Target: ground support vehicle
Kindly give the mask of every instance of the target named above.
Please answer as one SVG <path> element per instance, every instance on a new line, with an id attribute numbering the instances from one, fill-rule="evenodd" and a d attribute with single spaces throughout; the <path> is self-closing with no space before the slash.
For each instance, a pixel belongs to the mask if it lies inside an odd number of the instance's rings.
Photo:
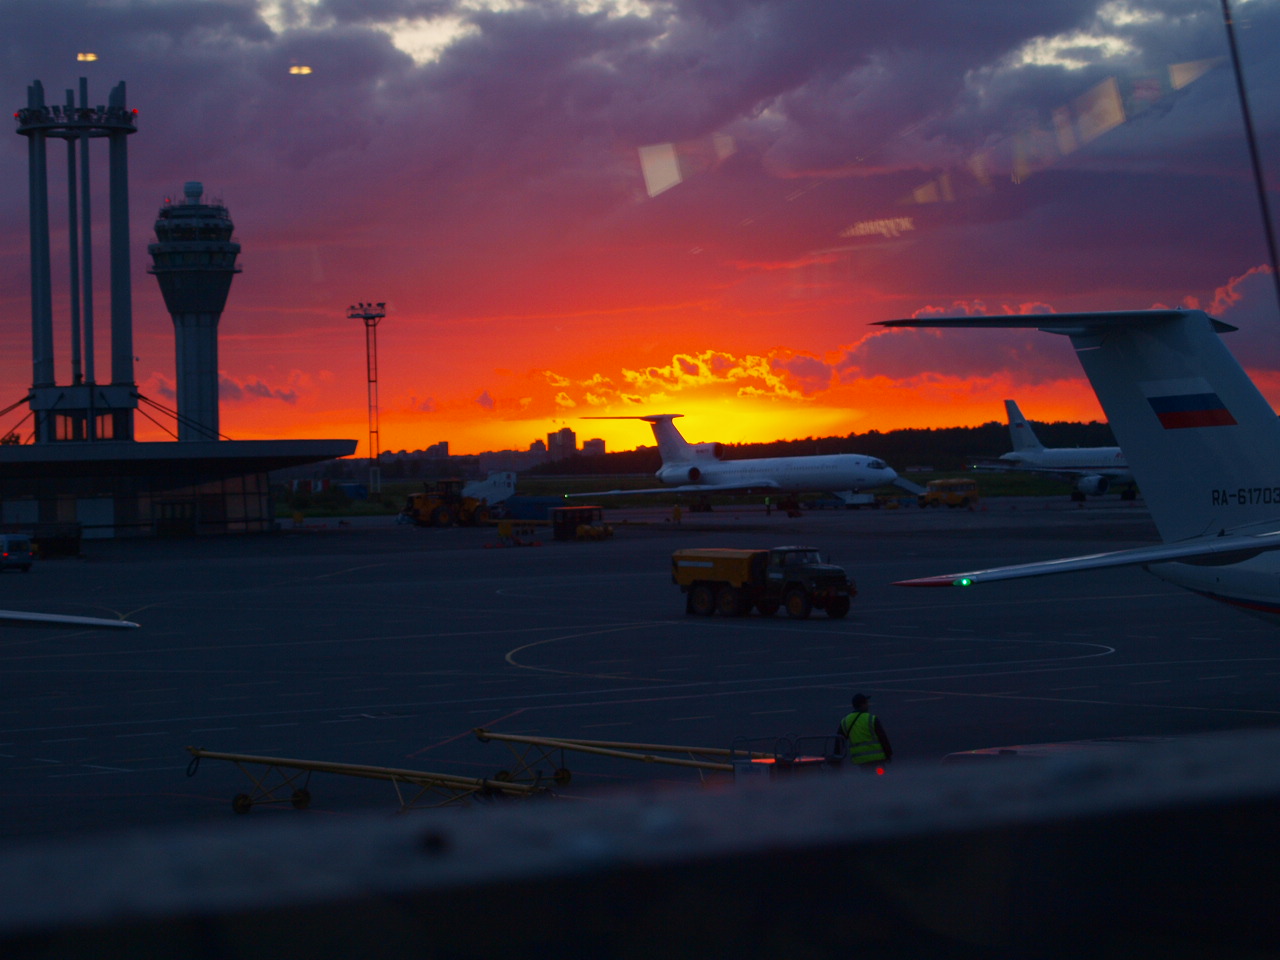
<path id="1" fill-rule="evenodd" d="M 424 491 L 410 495 L 400 515 L 418 526 L 446 527 L 455 525 L 472 526 L 487 523 L 490 518 L 489 506 L 484 499 L 464 495 L 462 491 L 464 484 L 463 479 L 443 479 L 435 481 L 434 485 L 424 484 Z"/>
<path id="2" fill-rule="evenodd" d="M 604 523 L 602 507 L 589 506 L 555 507 L 548 512 L 553 533 L 553 539 L 563 541 L 593 541 L 607 539 L 613 535 L 612 527 Z"/>
<path id="3" fill-rule="evenodd" d="M 949 507 L 976 508 L 979 502 L 979 493 L 976 481 L 969 478 L 952 478 L 929 481 L 926 485 L 925 492 L 918 497 L 918 503 L 921 508 L 945 505 Z"/>
<path id="4" fill-rule="evenodd" d="M 17 569 L 26 572 L 30 571 L 34 558 L 32 539 L 25 535 L 6 534 L 0 536 L 0 570 Z"/>
<path id="5" fill-rule="evenodd" d="M 832 618 L 845 617 L 857 587 L 841 567 L 823 562 L 818 550 L 809 547 L 785 546 L 759 550 L 716 548 L 676 550 L 672 557 L 672 579 L 686 595 L 686 612 L 697 615 L 741 616 L 748 614 L 753 606 L 762 616 L 771 616 L 784 606 L 791 617 L 805 620 L 815 608 L 823 610 Z"/>

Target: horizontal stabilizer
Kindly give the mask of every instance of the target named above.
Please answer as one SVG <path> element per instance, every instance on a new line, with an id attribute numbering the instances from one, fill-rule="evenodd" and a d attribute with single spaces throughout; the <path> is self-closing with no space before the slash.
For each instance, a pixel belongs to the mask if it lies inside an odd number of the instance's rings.
<path id="1" fill-rule="evenodd" d="M 1069 335 L 1127 327 L 1145 327 L 1157 322 L 1182 320 L 1193 314 L 1204 316 L 1212 322 L 1213 329 L 1220 333 L 1239 329 L 1195 310 L 1141 310 L 1137 311 L 1109 311 L 1082 313 L 944 317 L 921 317 L 881 321 L 874 324 L 883 327 L 941 328 L 1033 329 Z"/>
<path id="2" fill-rule="evenodd" d="M 692 484 L 640 489 L 623 489 L 585 493 L 577 493 L 565 494 L 566 498 L 595 498 L 611 496 L 686 493 L 716 493 L 766 491 L 782 489 L 779 484 L 770 480 L 758 480 L 748 485 L 740 484 Z"/>
<path id="3" fill-rule="evenodd" d="M 1238 562 L 1263 552 L 1280 549 L 1280 531 L 1270 531 L 1262 534 L 1214 536 L 1118 551 L 1065 558 L 900 581 L 894 585 L 919 587 L 968 586 L 980 583 L 1035 577 L 1070 572 L 1181 561 L 1189 562 L 1215 560 L 1226 563 Z"/>

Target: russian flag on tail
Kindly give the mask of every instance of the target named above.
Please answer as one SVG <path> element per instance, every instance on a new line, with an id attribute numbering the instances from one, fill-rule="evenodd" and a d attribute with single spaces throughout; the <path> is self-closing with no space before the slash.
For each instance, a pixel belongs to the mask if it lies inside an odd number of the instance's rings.
<path id="1" fill-rule="evenodd" d="M 1152 409 L 1165 429 L 1176 429 L 1235 425 L 1237 422 L 1210 384 L 1203 378 L 1180 379 L 1142 382 L 1140 386 Z"/>

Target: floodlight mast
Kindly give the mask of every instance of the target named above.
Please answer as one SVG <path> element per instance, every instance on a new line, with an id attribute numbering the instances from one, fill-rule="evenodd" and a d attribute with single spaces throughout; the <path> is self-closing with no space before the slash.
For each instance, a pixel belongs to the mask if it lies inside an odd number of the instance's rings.
<path id="1" fill-rule="evenodd" d="M 367 382 L 369 434 L 369 495 L 372 500 L 380 499 L 381 487 L 379 462 L 380 454 L 378 403 L 377 350 L 376 331 L 379 321 L 385 317 L 385 302 L 371 303 L 361 302 L 348 308 L 348 319 L 360 319 L 364 322 L 366 337 Z"/>

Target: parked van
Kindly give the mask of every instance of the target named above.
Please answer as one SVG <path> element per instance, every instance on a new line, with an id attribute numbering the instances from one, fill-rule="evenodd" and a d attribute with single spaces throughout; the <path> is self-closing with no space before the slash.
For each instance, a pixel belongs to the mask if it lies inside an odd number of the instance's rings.
<path id="1" fill-rule="evenodd" d="M 30 571 L 34 557 L 31 540 L 28 535 L 0 535 L 0 570 L 19 569 L 25 572 Z"/>

